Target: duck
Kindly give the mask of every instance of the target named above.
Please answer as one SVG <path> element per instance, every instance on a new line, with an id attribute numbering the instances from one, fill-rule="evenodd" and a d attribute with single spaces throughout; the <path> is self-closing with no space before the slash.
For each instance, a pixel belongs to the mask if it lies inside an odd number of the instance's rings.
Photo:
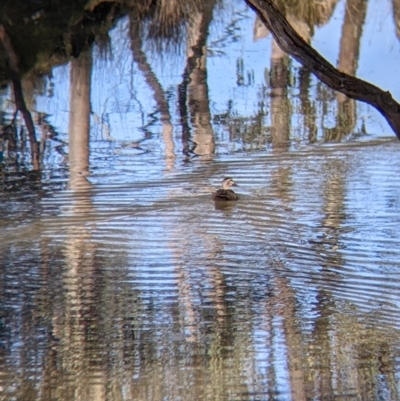
<path id="1" fill-rule="evenodd" d="M 214 201 L 237 201 L 239 198 L 237 194 L 232 190 L 230 188 L 233 186 L 237 186 L 237 185 L 233 180 L 232 178 L 228 177 L 227 177 L 223 179 L 222 184 L 222 188 L 217 190 L 217 191 L 212 194 L 212 197 Z"/>

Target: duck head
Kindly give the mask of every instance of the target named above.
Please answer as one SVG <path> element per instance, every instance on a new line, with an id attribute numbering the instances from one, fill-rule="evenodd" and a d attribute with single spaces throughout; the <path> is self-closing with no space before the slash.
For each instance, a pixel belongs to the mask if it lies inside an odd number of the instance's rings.
<path id="1" fill-rule="evenodd" d="M 237 186 L 237 185 L 230 177 L 227 177 L 223 179 L 222 183 L 222 187 L 224 190 L 231 189 L 229 188 L 233 186 Z"/>

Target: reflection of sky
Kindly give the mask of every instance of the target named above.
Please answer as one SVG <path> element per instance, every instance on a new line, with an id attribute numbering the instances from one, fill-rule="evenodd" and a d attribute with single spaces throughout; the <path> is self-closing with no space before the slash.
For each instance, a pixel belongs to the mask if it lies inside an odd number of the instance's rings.
<path id="1" fill-rule="evenodd" d="M 366 29 L 364 33 L 361 49 L 361 57 L 359 65 L 359 76 L 368 80 L 385 90 L 389 90 L 396 99 L 400 101 L 400 77 L 398 73 L 398 67 L 400 63 L 400 43 L 397 37 L 392 12 L 392 8 L 388 0 L 371 1 L 368 9 Z"/>
<path id="2" fill-rule="evenodd" d="M 389 90 L 395 98 L 400 99 L 399 85 L 395 83 L 400 79 L 396 68 L 400 62 L 400 45 L 396 35 L 395 25 L 393 20 L 392 7 L 389 0 L 370 0 L 367 10 L 366 20 L 363 29 L 358 67 L 357 76 L 385 90 Z M 316 30 L 312 44 L 329 62 L 336 66 L 339 55 L 340 35 L 344 18 L 345 1 L 341 1 L 337 5 L 334 14 L 326 25 Z M 391 131 L 383 117 L 370 106 L 361 105 L 362 109 L 360 115 L 366 115 L 366 122 L 372 123 L 372 134 L 379 134 L 382 130 L 384 135 L 390 135 Z M 371 126 L 367 126 L 371 131 Z"/>
<path id="3" fill-rule="evenodd" d="M 296 298 L 296 310 L 303 332 L 311 332 L 319 314 L 315 307 L 321 289 L 328 291 L 335 302 L 348 301 L 362 311 L 383 313 L 376 323 L 388 323 L 389 327 L 398 327 L 399 289 L 399 226 L 398 143 L 371 147 L 348 148 L 344 145 L 309 149 L 305 152 L 278 155 L 230 156 L 215 163 L 203 164 L 202 178 L 187 167 L 179 166 L 179 177 L 174 181 L 169 178 L 153 186 L 147 184 L 154 177 L 159 180 L 163 161 L 147 154 L 139 160 L 110 141 L 100 145 L 94 141 L 95 156 L 107 158 L 112 151 L 119 152 L 118 163 L 112 158 L 105 172 L 97 159 L 92 167 L 96 169 L 90 179 L 96 192 L 91 195 L 99 222 L 91 225 L 94 240 L 112 269 L 128 262 L 126 281 L 141 292 L 144 304 L 157 309 L 156 322 L 151 322 L 145 309 L 139 311 L 145 329 L 161 330 L 157 323 L 170 323 L 170 305 L 179 300 L 184 322 L 179 326 L 190 330 L 197 322 L 198 310 L 214 304 L 210 293 L 215 285 L 214 273 L 219 271 L 229 283 L 229 290 L 252 295 L 251 302 L 256 305 L 253 330 L 255 359 L 261 375 L 273 363 L 277 373 L 276 386 L 278 393 L 290 395 L 287 339 L 281 315 L 271 317 L 272 330 L 268 331 L 269 316 L 266 310 L 265 288 L 269 283 L 269 277 L 287 278 Z M 112 60 L 94 59 L 92 102 L 92 136 L 97 139 L 105 138 L 106 126 L 111 125 L 110 137 L 122 141 L 137 141 L 144 134 L 140 128 L 148 123 L 148 114 L 155 106 L 151 92 L 144 82 L 142 74 L 132 60 L 129 42 L 124 35 L 127 20 L 122 20 L 113 33 Z M 259 87 L 264 84 L 264 69 L 270 67 L 271 37 L 253 43 L 254 14 L 248 10 L 244 14 L 225 9 L 210 31 L 210 43 L 214 43 L 224 35 L 223 26 L 237 17 L 241 36 L 237 42 L 226 41 L 222 48 L 228 55 L 217 55 L 218 46 L 210 46 L 215 55 L 208 58 L 208 83 L 212 114 L 225 112 L 229 100 L 233 100 L 235 112 L 250 117 L 257 109 Z M 369 39 L 375 43 L 386 35 L 388 44 L 398 47 L 390 12 L 377 11 L 379 0 L 374 0 L 369 7 L 360 64 L 361 75 L 377 83 L 386 79 L 380 72 L 380 66 L 364 68 L 371 57 Z M 182 188 L 204 188 L 208 181 L 224 175 L 228 171 L 237 177 L 245 200 L 224 217 L 223 212 L 215 212 L 208 193 L 207 198 L 188 191 L 181 203 Z M 37 108 L 48 112 L 55 127 L 65 133 L 68 128 L 69 88 L 69 67 L 59 67 L 54 72 L 55 98 L 39 98 Z M 330 23 L 316 31 L 314 43 L 327 58 L 334 62 L 338 55 L 344 2 L 340 2 Z M 176 92 L 185 64 L 185 57 L 166 55 L 164 61 L 148 52 L 149 59 L 163 87 Z M 243 58 L 244 72 L 253 71 L 254 82 L 242 87 L 236 85 L 236 61 Z M 326 223 L 328 213 L 344 214 L 336 228 Z M 368 121 L 376 135 L 380 131 L 375 119 L 384 127 L 384 134 L 392 134 L 379 117 Z M 378 47 L 382 57 L 392 57 L 396 52 L 389 45 Z M 170 108 L 176 124 L 176 97 L 172 97 Z M 59 231 L 68 221 L 66 216 L 54 224 Z M 61 192 L 59 204 L 69 203 Z M 136 180 L 143 180 L 144 185 L 129 185 Z M 384 66 L 388 70 L 398 64 L 391 62 Z M 120 179 L 129 183 L 124 186 L 115 185 Z M 372 113 L 365 106 L 359 106 L 363 113 Z M 194 317 L 191 321 L 187 315 L 194 309 Z M 337 187 L 328 184 L 336 179 Z M 195 160 L 193 170 L 201 164 Z M 237 2 L 239 12 L 244 6 Z M 50 209 L 54 199 L 47 203 Z"/>
<path id="4" fill-rule="evenodd" d="M 362 36 L 357 75 L 359 78 L 364 79 L 380 87 L 384 90 L 389 90 L 395 97 L 400 98 L 399 85 L 395 82 L 400 81 L 400 77 L 397 73 L 397 67 L 400 62 L 400 45 L 396 35 L 396 31 L 392 11 L 392 7 L 389 0 L 369 0 L 368 8 Z M 326 25 L 316 29 L 312 44 L 326 59 L 336 66 L 339 55 L 340 35 L 344 18 L 345 2 L 341 1 L 337 5 L 334 13 Z"/>
<path id="5" fill-rule="evenodd" d="M 254 12 L 244 7 L 242 2 L 238 2 L 214 13 L 214 22 L 210 29 L 207 68 L 207 75 L 211 112 L 215 114 L 227 112 L 230 100 L 234 112 L 243 117 L 256 115 L 260 98 L 260 89 L 265 83 L 265 71 L 270 69 L 271 36 L 254 43 L 253 38 Z M 130 22 L 124 18 L 111 33 L 112 47 L 110 60 L 103 60 L 95 50 L 92 86 L 92 106 L 94 114 L 92 121 L 92 129 L 96 139 L 105 138 L 127 141 L 136 141 L 143 138 L 143 130 L 151 121 L 148 114 L 154 112 L 156 107 L 151 91 L 144 81 L 143 76 L 132 59 L 129 41 L 126 33 Z M 371 0 L 368 9 L 362 40 L 358 76 L 393 92 L 400 99 L 399 86 L 396 82 L 399 78 L 396 68 L 400 61 L 399 42 L 395 35 L 395 28 L 389 1 Z M 179 54 L 156 55 L 150 51 L 146 51 L 150 63 L 163 88 L 171 92 L 170 108 L 174 123 L 178 123 L 176 94 L 177 86 L 182 80 L 182 75 L 185 65 L 185 47 L 181 46 L 183 51 Z M 38 109 L 47 111 L 52 114 L 51 121 L 60 132 L 68 132 L 68 90 L 69 71 L 67 67 L 58 67 L 54 72 L 55 98 L 41 97 L 38 101 Z M 344 1 L 336 6 L 333 16 L 325 26 L 316 29 L 312 44 L 331 62 L 336 65 L 339 52 L 340 37 L 344 16 Z M 368 132 L 374 135 L 388 135 L 392 134 L 383 117 L 371 107 L 363 104 L 358 104 L 358 115 L 365 120 Z M 237 82 L 237 63 L 242 59 L 245 85 L 239 86 Z M 155 120 L 155 126 L 146 128 L 158 135 L 161 130 L 159 122 Z M 247 75 L 254 77 L 254 81 L 247 82 Z M 315 97 L 315 93 L 311 90 L 311 98 Z M 376 60 L 385 60 L 378 64 Z M 294 116 L 293 122 L 299 120 Z M 175 131 L 175 137 L 180 133 Z M 108 134 L 107 127 L 111 129 Z"/>

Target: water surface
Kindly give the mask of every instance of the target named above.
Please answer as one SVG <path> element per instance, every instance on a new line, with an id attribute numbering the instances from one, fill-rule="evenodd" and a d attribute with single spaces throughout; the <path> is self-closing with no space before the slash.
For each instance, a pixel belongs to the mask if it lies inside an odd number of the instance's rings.
<path id="1" fill-rule="evenodd" d="M 28 392 L 24 399 L 277 399 L 305 399 L 347 394 L 350 400 L 362 395 L 369 399 L 397 399 L 400 264 L 399 179 L 393 178 L 400 167 L 397 140 L 383 140 L 376 143 L 313 148 L 299 153 L 261 154 L 251 157 L 222 157 L 210 162 L 199 161 L 159 180 L 110 185 L 94 184 L 80 190 L 37 196 L 33 205 L 21 194 L 19 213 L 31 216 L 38 207 L 41 214 L 9 227 L 3 223 L 1 261 L 3 265 L 1 323 L 3 399 L 16 399 Z M 209 194 L 225 174 L 233 175 L 239 184 L 241 199 L 230 207 L 216 208 Z"/>
<path id="2" fill-rule="evenodd" d="M 271 37 L 255 38 L 257 20 L 241 2 L 215 4 L 209 1 L 207 30 L 189 24 L 187 42 L 173 51 L 155 51 L 152 40 L 128 34 L 136 29 L 131 14 L 120 18 L 110 32 L 110 53 L 106 58 L 96 46 L 35 83 L 44 85 L 24 92 L 32 95 L 31 109 L 43 148 L 40 174 L 31 170 L 22 121 L 16 120 L 17 148 L 2 137 L 0 195 L 0 400 L 332 400 L 399 400 L 400 260 L 400 144 L 377 112 L 332 92 L 277 49 Z M 383 86 L 398 73 L 379 74 L 370 57 L 393 57 L 383 68 L 396 65 L 398 42 L 389 6 L 370 0 L 360 41 L 360 76 Z M 315 27 L 312 43 L 331 59 L 340 38 L 345 9 L 343 0 L 333 7 L 326 21 Z M 210 195 L 227 175 L 236 179 L 239 202 L 215 205 Z M 1 93 L 3 129 L 14 117 L 10 88 Z M 207 51 L 198 56 L 191 41 L 198 35 L 205 40 Z"/>

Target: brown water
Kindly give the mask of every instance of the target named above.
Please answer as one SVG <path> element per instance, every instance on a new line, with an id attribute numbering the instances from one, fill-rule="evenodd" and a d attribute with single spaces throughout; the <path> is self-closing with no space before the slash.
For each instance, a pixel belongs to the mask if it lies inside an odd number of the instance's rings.
<path id="1" fill-rule="evenodd" d="M 17 217 L 4 221 L 0 236 L 2 272 L 1 285 L 1 400 L 85 400 L 204 400 L 371 399 L 398 400 L 400 273 L 400 218 L 399 143 L 395 139 L 368 142 L 311 148 L 302 152 L 221 157 L 209 162 L 200 160 L 154 181 L 108 185 L 95 184 L 73 191 L 16 193 L 9 195 Z M 231 207 L 216 209 L 209 193 L 226 173 L 236 178 L 241 199 Z"/>

